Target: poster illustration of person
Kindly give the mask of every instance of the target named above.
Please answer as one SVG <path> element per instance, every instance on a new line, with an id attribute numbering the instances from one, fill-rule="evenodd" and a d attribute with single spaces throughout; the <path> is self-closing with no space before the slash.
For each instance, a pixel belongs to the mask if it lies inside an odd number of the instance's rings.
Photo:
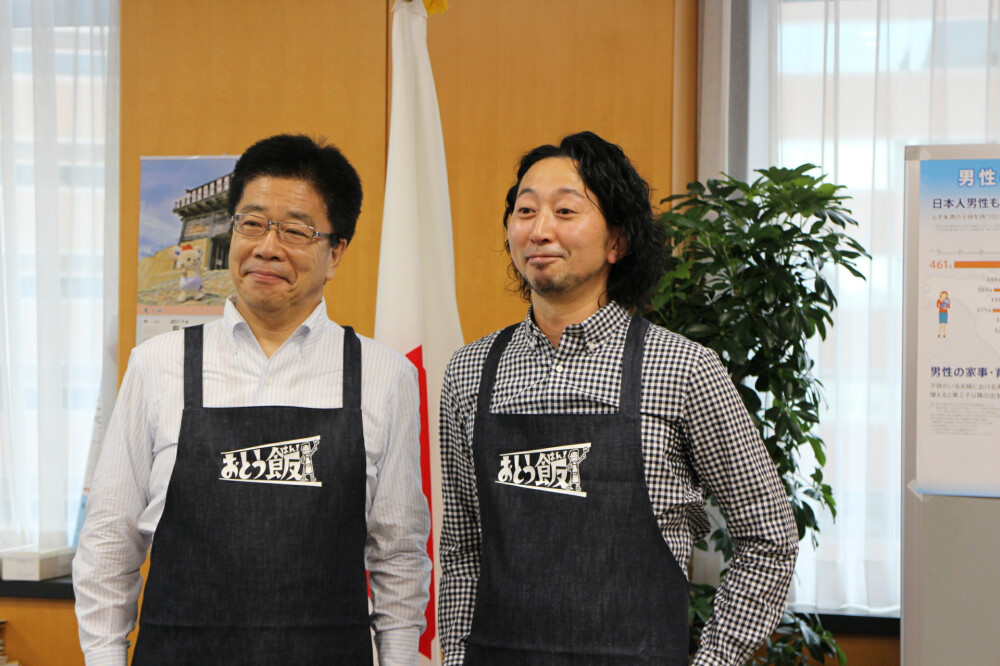
<path id="1" fill-rule="evenodd" d="M 951 306 L 951 302 L 947 291 L 942 291 L 937 300 L 936 305 L 938 312 L 938 321 L 939 325 L 938 334 L 938 338 L 947 337 L 946 332 L 948 321 L 948 311 Z"/>
<path id="2" fill-rule="evenodd" d="M 225 301 L 234 291 L 228 272 L 228 252 L 231 239 L 231 227 L 227 212 L 229 179 L 238 156 L 217 157 L 143 157 L 141 162 L 139 233 L 139 257 L 137 281 L 137 343 L 159 333 L 210 320 L 221 315 Z"/>

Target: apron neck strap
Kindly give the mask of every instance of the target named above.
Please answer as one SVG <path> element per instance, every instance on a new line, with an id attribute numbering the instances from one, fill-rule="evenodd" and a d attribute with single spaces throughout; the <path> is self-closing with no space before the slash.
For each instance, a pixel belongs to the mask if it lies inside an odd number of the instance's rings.
<path id="1" fill-rule="evenodd" d="M 184 328 L 184 342 L 185 346 L 184 361 L 184 408 L 199 408 L 203 406 L 203 375 L 202 371 L 203 357 L 203 324 Z"/>
<path id="2" fill-rule="evenodd" d="M 351 326 L 344 326 L 343 360 L 343 408 L 361 409 L 361 343 Z"/>
<path id="3" fill-rule="evenodd" d="M 184 335 L 185 352 L 184 357 L 184 408 L 201 408 L 203 404 L 203 341 L 204 333 L 203 324 L 184 328 Z M 360 342 L 352 327 L 344 327 L 343 370 L 343 406 L 346 408 L 361 409 L 361 347 Z"/>
<path id="4" fill-rule="evenodd" d="M 478 413 L 483 414 L 489 413 L 490 401 L 500 358 L 517 328 L 521 324 L 514 324 L 501 330 L 492 344 L 480 377 L 480 383 L 477 400 L 477 407 Z"/>
<path id="5" fill-rule="evenodd" d="M 630 319 L 622 361 L 622 377 L 619 401 L 619 414 L 637 413 L 640 407 L 643 348 L 645 335 L 649 327 L 649 322 L 641 317 L 635 316 Z M 477 399 L 477 411 L 481 414 L 489 413 L 490 403 L 500 359 L 515 331 L 522 324 L 518 323 L 501 330 L 493 341 L 482 371 Z"/>
<path id="6" fill-rule="evenodd" d="M 639 413 L 641 401 L 642 364 L 644 339 L 650 323 L 641 317 L 633 316 L 630 321 L 624 348 L 622 362 L 622 371 L 619 406 L 619 412 L 625 414 Z"/>

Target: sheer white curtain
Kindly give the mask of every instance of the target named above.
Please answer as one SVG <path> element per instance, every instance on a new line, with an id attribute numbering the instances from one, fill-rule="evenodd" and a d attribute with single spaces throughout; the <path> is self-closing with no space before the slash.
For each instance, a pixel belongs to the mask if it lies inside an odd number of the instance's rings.
<path id="1" fill-rule="evenodd" d="M 1000 138 L 1000 4 L 997 0 L 754 0 L 767 21 L 752 27 L 750 40 L 767 48 L 769 67 L 765 77 L 766 123 L 755 136 L 768 136 L 767 155 L 750 155 L 750 167 L 765 162 L 791 167 L 808 161 L 820 166 L 832 182 L 846 185 L 854 215 L 861 223 L 856 235 L 872 254 L 865 283 L 844 274 L 832 276 L 840 302 L 831 336 L 816 348 L 819 360 L 817 374 L 825 385 L 829 405 L 820 430 L 830 449 L 826 475 L 838 499 L 838 519 L 824 523 L 818 551 L 804 544 L 790 600 L 794 609 L 834 613 L 899 615 L 902 286 L 904 149 L 905 144 L 997 142 Z"/>
<path id="2" fill-rule="evenodd" d="M 0 0 L 0 548 L 27 546 L 43 549 L 64 546 L 73 541 L 99 395 L 109 407 L 114 395 L 118 252 L 118 0 Z"/>

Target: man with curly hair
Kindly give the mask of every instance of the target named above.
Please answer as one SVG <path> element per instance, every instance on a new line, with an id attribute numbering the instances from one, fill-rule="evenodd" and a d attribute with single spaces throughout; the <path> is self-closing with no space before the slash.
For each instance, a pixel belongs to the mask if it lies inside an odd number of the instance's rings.
<path id="1" fill-rule="evenodd" d="M 796 530 L 782 485 L 754 426 L 718 357 L 708 349 L 630 314 L 642 306 L 664 272 L 664 233 L 649 204 L 649 189 L 621 149 L 588 131 L 530 150 L 520 161 L 515 185 L 508 191 L 503 219 L 513 278 L 530 306 L 525 320 L 461 348 L 449 363 L 441 394 L 441 433 L 444 515 L 441 543 L 442 578 L 439 621 L 445 665 L 688 664 L 688 564 L 693 545 L 709 531 L 703 492 L 710 490 L 725 513 L 737 548 L 695 657 L 695 664 L 742 664 L 775 626 L 783 610 L 797 550 Z"/>

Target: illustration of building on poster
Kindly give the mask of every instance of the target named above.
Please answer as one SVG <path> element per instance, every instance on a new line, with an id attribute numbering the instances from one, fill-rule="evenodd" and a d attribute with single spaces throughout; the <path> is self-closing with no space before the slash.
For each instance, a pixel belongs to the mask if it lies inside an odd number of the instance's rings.
<path id="1" fill-rule="evenodd" d="M 916 481 L 918 493 L 1000 497 L 1000 351 L 1000 159 L 927 159 L 920 161 L 917 365 Z"/>
<path id="2" fill-rule="evenodd" d="M 141 161 L 137 319 L 137 344 L 157 334 L 221 317 L 225 301 L 234 291 L 228 272 L 228 254 L 231 237 L 231 227 L 227 207 L 230 175 L 238 156 L 218 157 L 144 157 Z"/>

